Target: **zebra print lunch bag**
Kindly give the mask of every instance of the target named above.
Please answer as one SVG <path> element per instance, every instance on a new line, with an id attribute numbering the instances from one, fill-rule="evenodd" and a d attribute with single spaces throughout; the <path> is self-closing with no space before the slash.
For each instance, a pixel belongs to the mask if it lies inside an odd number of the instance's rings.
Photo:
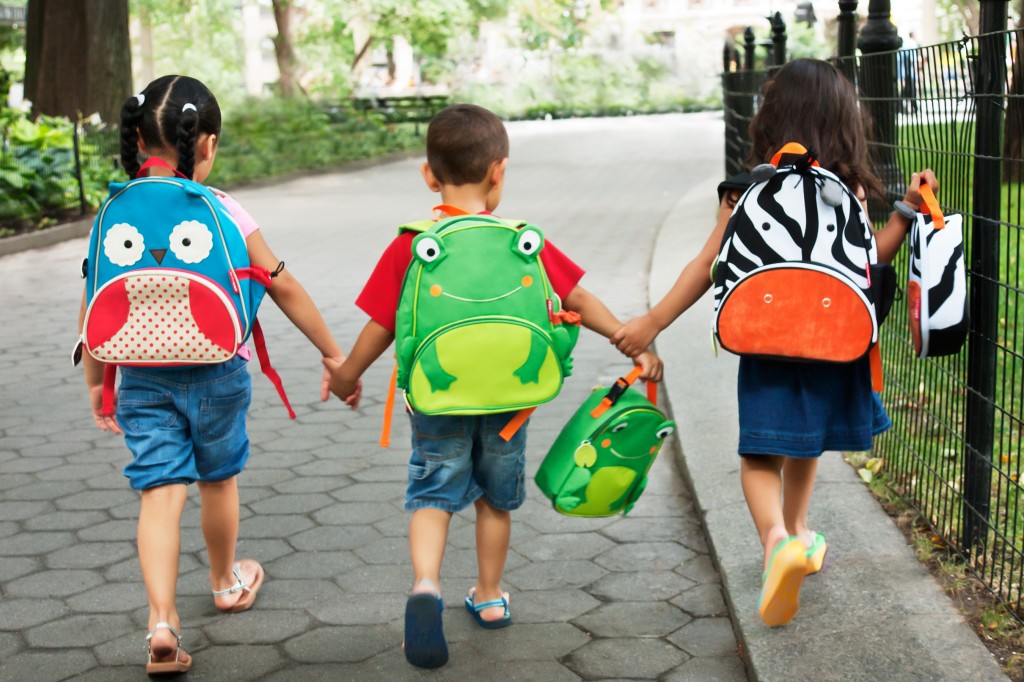
<path id="1" fill-rule="evenodd" d="M 880 386 L 880 359 L 877 346 L 879 325 L 886 315 L 895 295 L 895 274 L 890 265 L 878 263 L 872 227 L 857 197 L 837 176 L 819 166 L 811 151 L 791 142 L 774 156 L 771 164 L 762 164 L 751 171 L 755 183 L 740 197 L 725 231 L 713 275 L 715 302 L 714 334 L 720 346 L 739 355 L 807 361 L 852 362 L 870 353 L 876 373 L 876 386 Z"/>
<path id="2" fill-rule="evenodd" d="M 919 358 L 957 354 L 966 340 L 969 327 L 965 257 L 962 240 L 962 215 L 943 215 L 931 189 L 927 184 L 922 184 L 920 191 L 924 201 L 921 211 L 912 222 L 909 237 L 909 278 L 907 292 L 910 331 L 915 352 Z"/>

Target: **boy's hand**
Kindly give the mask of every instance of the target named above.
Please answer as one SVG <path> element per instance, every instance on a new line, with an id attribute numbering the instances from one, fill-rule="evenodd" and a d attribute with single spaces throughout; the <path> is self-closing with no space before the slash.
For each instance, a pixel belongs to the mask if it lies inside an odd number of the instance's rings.
<path id="1" fill-rule="evenodd" d="M 104 415 L 102 412 L 102 405 L 103 385 L 99 385 L 89 387 L 89 393 L 90 403 L 94 420 L 99 429 L 103 431 L 111 431 L 116 434 L 121 434 L 122 431 L 118 424 L 114 415 Z M 116 415 L 117 399 L 115 393 L 114 402 L 114 407 Z"/>
<path id="2" fill-rule="evenodd" d="M 330 383 L 332 375 L 332 370 L 327 367 L 325 362 L 322 379 L 320 396 L 321 402 L 326 402 L 330 395 Z M 342 356 L 335 356 L 330 359 L 339 365 L 344 362 L 345 358 L 342 354 Z"/>
<path id="3" fill-rule="evenodd" d="M 361 381 L 357 379 L 345 379 L 340 371 L 343 363 L 333 358 L 322 358 L 326 373 L 328 377 L 328 387 L 331 392 L 354 410 L 358 407 L 362 389 Z"/>
<path id="4" fill-rule="evenodd" d="M 913 173 L 904 197 L 905 202 L 919 209 L 924 200 L 920 193 L 920 188 L 923 183 L 929 184 L 934 194 L 938 192 L 938 184 L 937 179 L 934 173 L 931 169 L 926 169 L 920 173 Z"/>
<path id="5" fill-rule="evenodd" d="M 640 377 L 647 381 L 660 382 L 663 377 L 663 364 L 660 358 L 653 352 L 648 350 L 641 353 L 634 358 L 634 362 L 641 366 L 643 370 Z"/>
<path id="6" fill-rule="evenodd" d="M 635 359 L 647 349 L 660 331 L 658 327 L 651 319 L 649 315 L 645 314 L 626 323 L 610 337 L 610 342 L 615 345 L 620 352 L 627 356 Z"/>

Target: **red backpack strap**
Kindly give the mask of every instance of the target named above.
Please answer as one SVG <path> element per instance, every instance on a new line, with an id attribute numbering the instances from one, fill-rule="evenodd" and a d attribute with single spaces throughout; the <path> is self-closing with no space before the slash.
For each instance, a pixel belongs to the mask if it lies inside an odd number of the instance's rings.
<path id="1" fill-rule="evenodd" d="M 104 372 L 102 390 L 102 414 L 105 416 L 114 416 L 115 412 L 114 404 L 115 390 L 116 365 L 108 363 L 104 365 Z"/>
<path id="2" fill-rule="evenodd" d="M 277 371 L 271 366 L 269 356 L 266 347 L 265 338 L 258 320 L 253 320 L 252 336 L 262 372 L 271 382 L 275 387 L 279 396 L 286 408 L 291 419 L 295 419 L 296 415 L 286 395 L 283 383 Z"/>
<path id="3" fill-rule="evenodd" d="M 189 179 L 185 175 L 162 159 L 155 156 L 151 156 L 142 164 L 135 178 L 143 177 L 145 172 L 150 168 L 155 167 L 161 167 L 172 171 L 177 176 L 184 179 Z"/>

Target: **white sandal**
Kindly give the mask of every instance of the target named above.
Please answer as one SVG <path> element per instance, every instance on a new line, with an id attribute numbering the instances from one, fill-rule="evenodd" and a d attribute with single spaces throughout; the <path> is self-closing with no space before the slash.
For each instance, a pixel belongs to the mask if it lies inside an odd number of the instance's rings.
<path id="1" fill-rule="evenodd" d="M 171 674 L 179 674 L 189 671 L 192 666 L 192 660 L 188 653 L 184 652 L 189 659 L 185 661 L 181 661 L 181 655 L 184 650 L 181 645 L 182 637 L 168 622 L 158 622 L 146 636 L 148 656 L 146 671 L 148 675 Z M 174 661 L 154 661 L 151 640 L 158 629 L 166 629 L 176 638 L 177 644 Z"/>
<path id="2" fill-rule="evenodd" d="M 211 590 L 214 598 L 225 596 L 239 592 L 244 594 L 229 608 L 216 607 L 223 612 L 236 613 L 250 609 L 255 601 L 256 595 L 264 580 L 265 574 L 261 565 L 253 560 L 242 560 L 252 562 L 255 566 L 255 576 L 252 583 L 244 583 L 241 577 L 241 562 L 235 563 L 231 570 L 236 579 L 234 586 L 221 590 Z"/>

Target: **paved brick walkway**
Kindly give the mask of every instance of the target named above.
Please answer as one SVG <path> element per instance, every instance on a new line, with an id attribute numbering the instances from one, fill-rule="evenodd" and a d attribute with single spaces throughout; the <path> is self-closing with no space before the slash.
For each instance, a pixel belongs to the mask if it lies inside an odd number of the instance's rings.
<path id="1" fill-rule="evenodd" d="M 406 542 L 408 515 L 402 510 L 409 424 L 397 412 L 391 449 L 376 446 L 390 364 L 383 360 L 366 375 L 363 406 L 355 413 L 317 401 L 320 368 L 316 353 L 268 301 L 262 316 L 274 362 L 282 374 L 300 418 L 290 423 L 268 382 L 256 373 L 250 427 L 254 451 L 242 480 L 241 554 L 262 560 L 269 576 L 253 612 L 226 616 L 212 608 L 195 495 L 185 510 L 179 592 L 186 647 L 196 656 L 191 680 L 517 679 L 538 681 L 586 679 L 745 680 L 720 582 L 671 448 L 660 458 L 645 496 L 627 519 L 581 520 L 555 514 L 530 481 L 528 503 L 516 514 L 506 580 L 517 624 L 496 632 L 477 629 L 460 605 L 476 574 L 471 510 L 454 518 L 443 574 L 451 663 L 432 674 L 408 666 L 400 650 L 404 594 L 411 581 Z M 147 604 L 133 544 L 139 499 L 119 473 L 128 455 L 121 441 L 92 427 L 81 378 L 68 361 L 82 286 L 77 274 L 86 243 L 79 238 L 56 246 L 0 258 L 4 281 L 4 323 L 0 330 L 0 547 L 0 680 L 141 680 Z M 512 153 L 502 216 L 529 218 L 590 272 L 582 282 L 625 318 L 645 309 L 649 265 L 656 232 L 683 188 L 720 171 L 720 125 L 709 115 L 513 124 Z M 366 320 L 351 302 L 397 223 L 426 216 L 435 199 L 419 179 L 417 159 L 235 192 L 262 225 L 268 241 L 315 297 L 345 348 Z M 530 476 L 561 426 L 592 387 L 629 369 L 604 340 L 588 333 L 577 348 L 576 372 L 557 401 L 539 410 L 530 429 Z"/>

